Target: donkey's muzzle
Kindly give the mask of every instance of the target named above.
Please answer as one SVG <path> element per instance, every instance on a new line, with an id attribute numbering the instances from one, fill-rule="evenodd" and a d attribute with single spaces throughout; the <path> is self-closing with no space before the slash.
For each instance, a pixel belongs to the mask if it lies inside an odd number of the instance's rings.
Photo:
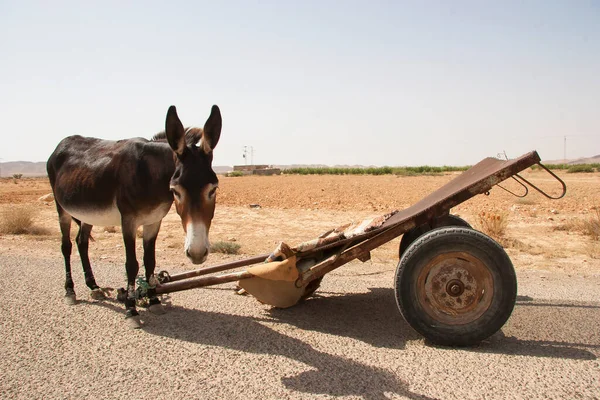
<path id="1" fill-rule="evenodd" d="M 203 253 L 201 254 L 197 252 L 192 252 L 191 253 L 189 249 L 185 249 L 185 253 L 189 260 L 194 264 L 201 264 L 206 261 L 207 258 L 209 253 L 208 249 L 205 249 Z"/>

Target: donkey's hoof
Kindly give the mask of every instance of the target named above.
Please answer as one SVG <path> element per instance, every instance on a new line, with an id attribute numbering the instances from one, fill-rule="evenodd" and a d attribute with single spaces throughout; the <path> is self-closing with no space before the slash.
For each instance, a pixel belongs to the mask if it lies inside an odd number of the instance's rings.
<path id="1" fill-rule="evenodd" d="M 159 303 L 158 304 L 154 304 L 149 306 L 148 309 L 152 314 L 158 315 L 162 315 L 166 313 L 166 311 L 163 305 Z"/>
<path id="2" fill-rule="evenodd" d="M 135 316 L 126 317 L 126 322 L 129 328 L 132 329 L 140 329 L 142 326 L 139 315 L 135 315 Z"/>
<path id="3" fill-rule="evenodd" d="M 103 290 L 99 288 L 91 290 L 90 295 L 91 299 L 93 300 L 97 300 L 97 301 L 106 299 L 106 296 Z"/>
<path id="4" fill-rule="evenodd" d="M 64 298 L 65 304 L 70 305 L 75 305 L 77 302 L 76 295 L 74 294 L 66 294 Z"/>

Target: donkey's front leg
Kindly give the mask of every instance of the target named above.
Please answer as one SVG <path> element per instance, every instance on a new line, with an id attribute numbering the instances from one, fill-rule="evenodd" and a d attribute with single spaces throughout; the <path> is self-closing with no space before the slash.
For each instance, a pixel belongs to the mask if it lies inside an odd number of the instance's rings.
<path id="1" fill-rule="evenodd" d="M 146 280 L 150 288 L 148 289 L 149 305 L 148 310 L 155 314 L 163 314 L 165 311 L 156 295 L 156 291 L 154 288 L 158 283 L 154 273 L 156 264 L 155 253 L 155 246 L 158 233 L 161 225 L 161 220 L 156 223 L 143 226 L 143 237 L 144 261 Z"/>
<path id="2" fill-rule="evenodd" d="M 125 218 L 122 222 L 122 231 L 126 254 L 126 263 L 125 263 L 127 278 L 127 295 L 125 300 L 126 312 L 126 320 L 131 328 L 140 328 L 141 326 L 139 315 L 136 309 L 136 303 L 135 282 L 139 269 L 139 265 L 136 256 L 135 242 L 136 240 L 136 232 L 137 226 L 131 221 L 126 221 Z"/>

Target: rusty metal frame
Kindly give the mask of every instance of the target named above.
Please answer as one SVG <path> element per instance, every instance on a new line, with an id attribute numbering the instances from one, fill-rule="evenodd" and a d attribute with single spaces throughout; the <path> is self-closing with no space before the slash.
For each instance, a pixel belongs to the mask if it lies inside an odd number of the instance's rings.
<path id="1" fill-rule="evenodd" d="M 565 182 L 545 166 L 538 161 L 537 165 L 546 171 L 560 183 L 562 187 L 562 192 L 560 196 L 556 197 L 551 196 L 546 193 L 524 178 L 517 173 L 513 177 L 517 177 L 522 180 L 537 191 L 549 199 L 556 200 L 561 198 L 565 196 L 567 188 Z"/>
<path id="2" fill-rule="evenodd" d="M 519 184 L 524 187 L 525 191 L 526 192 L 522 195 L 519 195 L 505 188 L 499 184 L 495 185 L 518 198 L 523 198 L 527 196 L 529 192 L 528 187 L 516 178 L 517 174 L 515 174 L 515 176 L 510 177 L 513 179 Z"/>
<path id="3" fill-rule="evenodd" d="M 339 267 L 357 258 L 363 259 L 372 250 L 390 241 L 411 229 L 448 214 L 451 208 L 479 194 L 485 194 L 504 180 L 512 178 L 525 187 L 527 195 L 528 190 L 524 183 L 520 182 L 517 177 L 546 197 L 552 199 L 561 199 L 566 193 L 566 184 L 540 162 L 540 158 L 537 152 L 533 151 L 518 158 L 511 160 L 501 160 L 494 158 L 486 158 L 448 183 L 410 207 L 396 213 L 378 229 L 350 239 L 345 239 L 303 252 L 296 252 L 297 260 L 320 256 L 320 261 L 302 274 L 296 283 L 297 286 L 303 286 L 321 277 Z M 177 274 L 162 273 L 161 283 L 156 289 L 156 294 L 161 294 L 230 282 L 254 277 L 245 270 L 213 276 L 204 276 L 210 274 L 261 263 L 265 261 L 269 254 L 257 256 Z M 537 164 L 562 184 L 562 194 L 557 197 L 550 196 L 517 173 Z"/>

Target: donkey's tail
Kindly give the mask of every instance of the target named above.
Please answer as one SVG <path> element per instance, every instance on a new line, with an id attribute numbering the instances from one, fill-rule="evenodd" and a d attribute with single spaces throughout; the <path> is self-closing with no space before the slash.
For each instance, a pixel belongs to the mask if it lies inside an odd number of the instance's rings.
<path id="1" fill-rule="evenodd" d="M 72 218 L 74 222 L 75 220 L 75 222 L 79 227 L 81 230 L 81 221 L 73 217 Z M 93 242 L 95 242 L 95 240 L 92 235 L 90 231 L 89 239 Z"/>

